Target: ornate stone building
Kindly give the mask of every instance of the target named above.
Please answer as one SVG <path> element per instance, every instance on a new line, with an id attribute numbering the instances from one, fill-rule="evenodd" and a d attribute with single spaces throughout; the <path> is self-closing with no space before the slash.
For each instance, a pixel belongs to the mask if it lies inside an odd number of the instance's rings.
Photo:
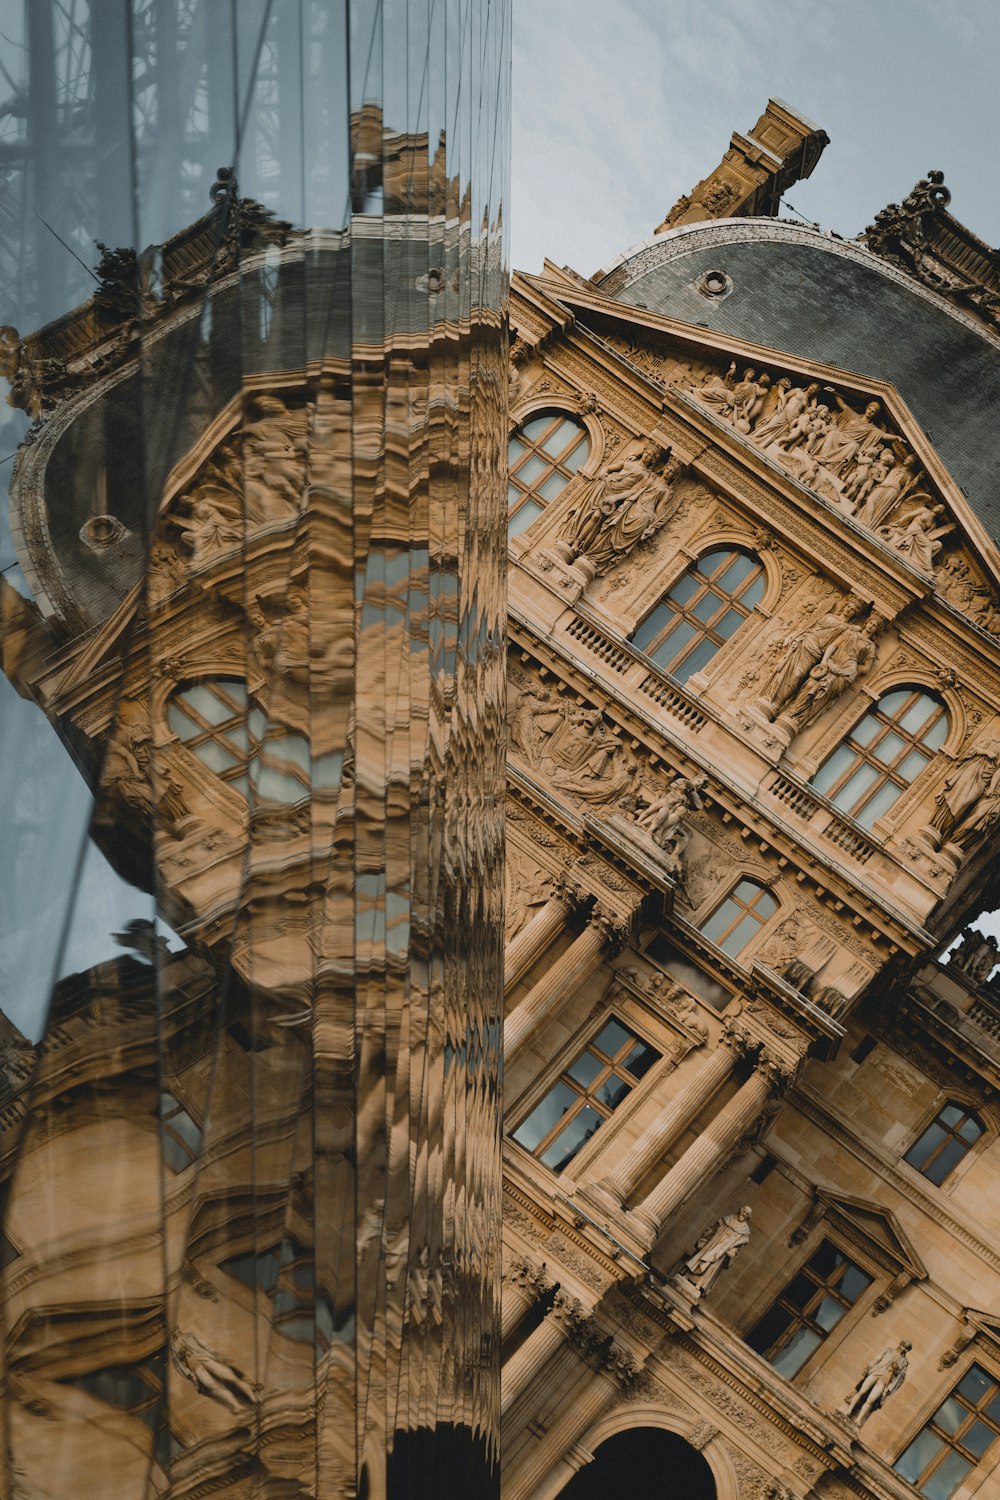
<path id="1" fill-rule="evenodd" d="M 964 1500 L 995 1495 L 1000 1479 L 1000 1003 L 990 981 L 998 944 L 971 931 L 943 957 L 968 920 L 1000 902 L 1000 569 L 994 405 L 1000 386 L 993 252 L 953 219 L 937 172 L 854 243 L 773 216 L 781 190 L 813 166 L 827 138 L 776 102 L 658 231 L 588 280 L 556 265 L 514 280 L 511 400 L 503 1481 L 505 1500 L 589 1500 L 635 1492 L 708 1500 Z"/>

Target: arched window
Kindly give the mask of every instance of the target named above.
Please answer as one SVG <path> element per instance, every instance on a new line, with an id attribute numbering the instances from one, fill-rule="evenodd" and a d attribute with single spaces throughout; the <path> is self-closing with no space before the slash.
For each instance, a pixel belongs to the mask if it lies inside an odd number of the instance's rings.
<path id="1" fill-rule="evenodd" d="M 247 776 L 248 743 L 247 732 L 247 691 L 245 682 L 227 679 L 206 679 L 179 689 L 170 698 L 167 713 L 170 728 L 207 768 L 246 795 L 249 787 Z"/>
<path id="2" fill-rule="evenodd" d="M 711 551 L 692 564 L 632 633 L 631 643 L 681 683 L 704 668 L 724 643 L 729 640 L 763 596 L 766 582 L 762 563 L 753 553 L 730 547 Z"/>
<path id="3" fill-rule="evenodd" d="M 508 537 L 512 538 L 528 527 L 555 498 L 586 460 L 590 451 L 590 442 L 585 426 L 565 413 L 551 412 L 535 416 L 519 427 L 509 440 L 509 512 Z"/>
<path id="4" fill-rule="evenodd" d="M 709 916 L 700 928 L 703 935 L 732 958 L 737 957 L 760 929 L 778 909 L 779 903 L 766 887 L 754 880 L 744 877 L 735 888 Z"/>
<path id="5" fill-rule="evenodd" d="M 884 694 L 819 768 L 809 785 L 829 798 L 836 807 L 869 830 L 923 770 L 943 744 L 950 730 L 947 709 L 939 698 L 916 687 L 904 686 Z"/>
<path id="6" fill-rule="evenodd" d="M 962 1105 L 949 1100 L 906 1154 L 904 1160 L 936 1185 L 941 1185 L 967 1153 L 984 1133 L 984 1128 L 975 1114 Z"/>

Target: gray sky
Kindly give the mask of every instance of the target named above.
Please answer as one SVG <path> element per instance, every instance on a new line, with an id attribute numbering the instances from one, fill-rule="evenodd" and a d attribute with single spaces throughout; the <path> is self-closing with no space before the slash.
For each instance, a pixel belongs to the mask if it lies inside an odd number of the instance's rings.
<path id="1" fill-rule="evenodd" d="M 831 141 L 810 180 L 791 189 L 788 198 L 801 214 L 849 237 L 864 228 L 879 208 L 902 197 L 931 167 L 943 169 L 956 216 L 992 245 L 1000 245 L 1000 162 L 997 151 L 1000 14 L 993 0 L 841 0 L 821 6 L 810 0 L 514 0 L 513 90 L 512 265 L 538 271 L 545 255 L 588 276 L 622 250 L 651 234 L 674 202 L 719 162 L 734 130 L 745 131 L 756 121 L 770 95 L 778 97 L 825 129 Z"/>

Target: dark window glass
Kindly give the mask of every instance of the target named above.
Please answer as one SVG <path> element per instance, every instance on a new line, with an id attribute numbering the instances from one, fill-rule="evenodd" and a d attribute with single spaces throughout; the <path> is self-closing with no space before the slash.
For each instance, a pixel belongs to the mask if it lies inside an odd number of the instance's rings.
<path id="1" fill-rule="evenodd" d="M 750 879 L 742 879 L 735 889 L 703 922 L 700 929 L 702 934 L 731 957 L 736 957 L 778 909 L 778 902 L 764 886 Z"/>
<path id="2" fill-rule="evenodd" d="M 809 784 L 862 826 L 870 829 L 928 764 L 947 736 L 950 721 L 942 700 L 917 688 L 904 688 L 886 693 L 817 770 Z"/>
<path id="3" fill-rule="evenodd" d="M 755 554 L 731 548 L 714 550 L 693 563 L 637 627 L 630 638 L 635 647 L 651 657 L 663 669 L 682 682 L 705 667 L 762 598 L 765 584 L 763 568 Z"/>
<path id="4" fill-rule="evenodd" d="M 904 1160 L 915 1168 L 936 1185 L 941 1185 L 983 1133 L 984 1128 L 974 1113 L 953 1102 L 948 1102 L 906 1154 Z"/>
<path id="5" fill-rule="evenodd" d="M 516 430 L 509 440 L 509 510 L 508 535 L 510 539 L 527 528 L 541 513 L 543 507 L 554 499 L 589 455 L 590 443 L 586 428 L 575 420 L 562 414 L 550 413 L 533 418 Z"/>
<path id="6" fill-rule="evenodd" d="M 789 1379 L 794 1377 L 812 1354 L 872 1282 L 872 1277 L 851 1261 L 830 1241 L 824 1240 L 797 1275 L 788 1284 L 771 1307 L 758 1321 L 746 1336 L 746 1342 Z"/>
<path id="7" fill-rule="evenodd" d="M 992 1447 L 1000 1432 L 1000 1380 L 975 1363 L 897 1460 L 894 1469 L 928 1500 L 949 1500 L 971 1471 Z"/>
<path id="8" fill-rule="evenodd" d="M 660 1059 L 661 1054 L 614 1016 L 607 1021 L 594 1039 L 571 1061 L 559 1079 L 513 1133 L 513 1138 L 555 1172 L 561 1172 L 582 1146 L 621 1103 L 642 1076 Z"/>

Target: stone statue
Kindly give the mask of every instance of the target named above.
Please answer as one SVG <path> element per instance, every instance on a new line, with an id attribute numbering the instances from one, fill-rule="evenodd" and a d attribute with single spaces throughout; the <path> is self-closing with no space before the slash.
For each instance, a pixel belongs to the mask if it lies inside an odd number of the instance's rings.
<path id="1" fill-rule="evenodd" d="M 673 873 L 678 874 L 682 871 L 682 856 L 690 837 L 683 825 L 684 815 L 690 810 L 699 810 L 703 805 L 701 794 L 706 785 L 705 778 L 676 777 L 660 795 L 650 800 L 640 797 L 643 806 L 632 814 L 636 825 L 647 832 L 662 852 L 665 860 Z"/>
<path id="2" fill-rule="evenodd" d="M 812 669 L 781 716 L 793 720 L 798 732 L 815 718 L 819 712 L 833 702 L 854 682 L 870 670 L 877 652 L 876 637 L 882 625 L 881 618 L 873 614 L 860 626 L 850 622 L 827 647 L 818 663 Z"/>
<path id="3" fill-rule="evenodd" d="M 218 553 L 242 544 L 244 537 L 244 528 L 234 500 L 229 505 L 200 489 L 189 497 L 190 514 L 186 517 L 174 517 L 174 523 L 184 534 L 194 564 L 199 565 Z"/>
<path id="4" fill-rule="evenodd" d="M 572 528 L 567 540 L 575 556 L 585 556 L 597 571 L 603 571 L 665 525 L 671 514 L 671 483 L 678 471 L 661 472 L 660 467 L 670 455 L 651 443 L 638 454 L 634 453 L 605 466 L 597 475 L 586 498 L 572 519 Z"/>
<path id="5" fill-rule="evenodd" d="M 171 1337 L 170 1348 L 171 1362 L 181 1375 L 192 1383 L 200 1393 L 218 1401 L 236 1415 L 242 1415 L 247 1405 L 256 1403 L 256 1390 L 235 1367 L 220 1359 L 194 1333 L 184 1333 L 176 1328 Z"/>
<path id="6" fill-rule="evenodd" d="M 913 1346 L 909 1341 L 903 1340 L 895 1347 L 889 1346 L 868 1366 L 853 1392 L 846 1397 L 840 1413 L 849 1418 L 860 1428 L 869 1416 L 884 1405 L 887 1399 L 899 1389 L 905 1381 L 908 1369 L 908 1353 Z"/>
<path id="7" fill-rule="evenodd" d="M 988 980 L 994 969 L 1000 962 L 1000 944 L 994 936 L 982 934 L 968 927 L 962 934 L 959 945 L 950 956 L 949 964 L 965 974 L 973 984 L 981 984 Z"/>
<path id="8" fill-rule="evenodd" d="M 977 807 L 987 794 L 1000 766 L 1000 740 L 989 738 L 965 754 L 946 780 L 944 788 L 937 798 L 937 809 L 929 826 L 940 836 L 941 842 L 949 842 L 958 829 L 974 816 Z"/>
<path id="9" fill-rule="evenodd" d="M 874 420 L 881 408 L 878 401 L 869 402 L 862 416 L 857 413 L 834 391 L 833 398 L 840 411 L 840 416 L 831 426 L 817 455 L 820 461 L 839 475 L 844 475 L 860 454 L 875 447 L 887 437 L 885 430 L 876 425 Z"/>
<path id="10" fill-rule="evenodd" d="M 510 746 L 518 751 L 529 766 L 534 767 L 542 744 L 563 723 L 560 705 L 551 701 L 549 692 L 530 683 L 511 692 L 509 701 L 508 736 Z"/>
<path id="11" fill-rule="evenodd" d="M 858 518 L 863 524 L 874 527 L 878 525 L 906 495 L 913 485 L 915 478 L 914 470 L 916 461 L 913 454 L 905 454 L 897 461 L 893 454 L 882 450 L 878 462 L 872 465 L 873 482 L 866 491 L 859 490 L 855 498 L 859 501 L 866 496 L 864 507 L 858 512 Z M 856 466 L 856 473 L 863 469 L 863 461 L 859 459 Z M 874 475 L 875 467 L 881 471 Z"/>
<path id="12" fill-rule="evenodd" d="M 694 1289 L 699 1299 L 711 1290 L 719 1276 L 729 1267 L 737 1254 L 749 1241 L 752 1209 L 745 1205 L 735 1214 L 724 1216 L 701 1235 L 692 1254 L 686 1261 L 677 1279 L 685 1290 L 689 1287 Z"/>
<path id="13" fill-rule="evenodd" d="M 901 515 L 896 521 L 880 528 L 880 535 L 924 572 L 933 573 L 935 559 L 942 547 L 940 538 L 955 528 L 947 521 L 945 506 L 938 504 L 923 503 Z M 929 503 L 929 497 L 922 495 L 916 498 Z"/>
<path id="14" fill-rule="evenodd" d="M 790 700 L 822 657 L 827 647 L 862 610 L 864 602 L 850 595 L 820 619 L 812 621 L 796 633 L 780 638 L 777 643 L 778 657 L 761 690 L 759 703 L 767 718 L 772 720 Z"/>

